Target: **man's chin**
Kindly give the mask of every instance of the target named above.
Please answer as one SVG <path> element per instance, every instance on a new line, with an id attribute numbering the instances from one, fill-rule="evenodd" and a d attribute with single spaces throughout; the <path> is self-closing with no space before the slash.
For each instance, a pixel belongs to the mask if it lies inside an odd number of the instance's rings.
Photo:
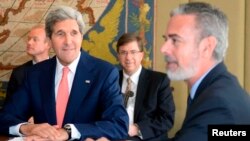
<path id="1" fill-rule="evenodd" d="M 169 71 L 168 69 L 167 74 L 170 80 L 179 81 L 183 80 L 187 80 L 191 78 L 192 78 L 195 73 L 193 72 L 188 72 L 190 73 L 184 72 L 180 72 L 182 71 L 177 72 L 177 71 L 174 72 L 170 70 Z"/>
<path id="2" fill-rule="evenodd" d="M 169 70 L 168 69 L 167 74 L 170 80 L 179 81 L 184 80 L 183 76 L 178 73 L 173 72 Z"/>

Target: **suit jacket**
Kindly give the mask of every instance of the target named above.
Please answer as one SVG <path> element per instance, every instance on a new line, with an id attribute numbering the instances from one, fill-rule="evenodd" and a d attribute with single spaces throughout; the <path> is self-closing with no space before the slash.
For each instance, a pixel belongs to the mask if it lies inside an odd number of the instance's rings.
<path id="1" fill-rule="evenodd" d="M 187 111 L 182 127 L 177 133 L 173 141 L 207 141 L 208 139 L 208 124 L 250 124 L 250 104 L 249 95 L 241 87 L 236 77 L 228 72 L 224 63 L 220 63 L 212 69 L 202 81 L 198 87 L 195 96 L 193 100 Z"/>
<path id="2" fill-rule="evenodd" d="M 14 69 L 13 70 L 11 74 L 10 79 L 8 83 L 6 96 L 6 100 L 9 99 L 10 95 L 11 97 L 16 90 L 17 92 L 17 90 L 23 83 L 25 76 L 27 73 L 28 68 L 29 68 L 34 65 L 33 64 L 32 60 L 29 61 L 21 65 Z"/>
<path id="3" fill-rule="evenodd" d="M 153 140 L 157 141 L 162 140 L 159 138 L 167 138 L 167 132 L 172 128 L 174 120 L 175 108 L 173 99 L 172 90 L 170 86 L 170 81 L 166 74 L 154 71 L 149 70 L 142 68 L 139 78 L 136 96 L 134 112 L 134 122 L 138 124 L 144 140 L 153 141 Z M 123 73 L 120 70 L 120 86 L 122 86 Z M 139 140 L 136 137 L 131 140 Z"/>
<path id="4" fill-rule="evenodd" d="M 82 51 L 79 62 L 77 66 L 65 115 L 63 124 L 71 123 L 75 125 L 75 126 L 81 134 L 81 140 L 87 137 L 97 138 L 103 136 L 113 140 L 114 139 L 120 139 L 127 136 L 128 128 L 128 116 L 123 104 L 122 95 L 120 94 L 119 79 L 119 74 L 117 69 L 112 65 L 99 59 L 93 57 Z M 34 123 L 48 123 L 52 125 L 56 124 L 55 81 L 56 59 L 54 56 L 54 58 L 47 60 L 35 65 L 29 69 L 25 80 L 25 84 L 16 92 L 6 104 L 0 114 L 0 133 L 7 134 L 10 126 L 16 125 L 27 121 L 30 116 L 34 116 Z"/>

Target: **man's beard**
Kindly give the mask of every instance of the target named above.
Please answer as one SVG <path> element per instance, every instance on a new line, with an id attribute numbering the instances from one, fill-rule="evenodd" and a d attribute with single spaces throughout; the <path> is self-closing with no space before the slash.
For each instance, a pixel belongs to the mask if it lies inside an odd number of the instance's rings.
<path id="1" fill-rule="evenodd" d="M 196 71 L 195 67 L 190 67 L 184 70 L 184 69 L 179 67 L 179 68 L 174 71 L 168 70 L 167 71 L 168 77 L 172 80 L 186 80 L 190 78 L 195 75 Z"/>
<path id="2" fill-rule="evenodd" d="M 189 79 L 195 75 L 197 71 L 196 61 L 194 59 L 191 65 L 190 63 L 189 66 L 185 68 L 184 68 L 180 66 L 179 66 L 178 62 L 175 62 L 178 66 L 179 67 L 174 70 L 172 70 L 168 69 L 167 72 L 168 77 L 172 80 L 185 80 Z M 166 58 L 166 60 L 171 61 L 171 59 L 170 58 Z"/>

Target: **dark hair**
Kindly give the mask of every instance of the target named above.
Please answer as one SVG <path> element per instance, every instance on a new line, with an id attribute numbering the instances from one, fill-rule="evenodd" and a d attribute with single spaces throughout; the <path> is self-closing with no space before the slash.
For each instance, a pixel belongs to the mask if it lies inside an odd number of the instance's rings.
<path id="1" fill-rule="evenodd" d="M 124 34 L 119 38 L 116 46 L 117 48 L 117 52 L 119 52 L 120 45 L 121 46 L 122 46 L 128 43 L 135 41 L 138 43 L 139 50 L 142 52 L 143 50 L 143 42 L 141 38 L 141 36 L 140 38 L 137 34 L 133 33 L 126 33 Z"/>

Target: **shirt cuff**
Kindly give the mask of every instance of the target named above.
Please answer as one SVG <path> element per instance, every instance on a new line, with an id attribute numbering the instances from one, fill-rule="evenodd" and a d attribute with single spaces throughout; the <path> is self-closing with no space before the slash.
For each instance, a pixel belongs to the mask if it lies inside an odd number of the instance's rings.
<path id="1" fill-rule="evenodd" d="M 9 129 L 9 134 L 19 136 L 24 136 L 24 135 L 20 133 L 20 126 L 24 124 L 30 124 L 27 122 L 23 123 L 21 123 L 17 125 L 13 126 L 12 125 Z M 71 140 L 80 139 L 81 135 L 79 131 L 77 129 L 73 124 L 69 124 L 71 128 Z"/>
<path id="2" fill-rule="evenodd" d="M 137 135 L 140 139 L 143 139 L 143 137 L 139 127 L 138 124 L 135 123 L 134 125 L 136 126 L 138 130 Z"/>
<path id="3" fill-rule="evenodd" d="M 71 139 L 69 140 L 79 140 L 81 136 L 80 132 L 78 130 L 74 125 L 75 124 L 67 124 L 70 125 L 71 129 Z"/>
<path id="4" fill-rule="evenodd" d="M 20 133 L 20 126 L 24 124 L 30 124 L 27 122 L 23 123 L 21 123 L 17 125 L 13 126 L 12 125 L 9 129 L 9 134 L 12 135 L 20 136 L 24 136 L 24 135 Z"/>

